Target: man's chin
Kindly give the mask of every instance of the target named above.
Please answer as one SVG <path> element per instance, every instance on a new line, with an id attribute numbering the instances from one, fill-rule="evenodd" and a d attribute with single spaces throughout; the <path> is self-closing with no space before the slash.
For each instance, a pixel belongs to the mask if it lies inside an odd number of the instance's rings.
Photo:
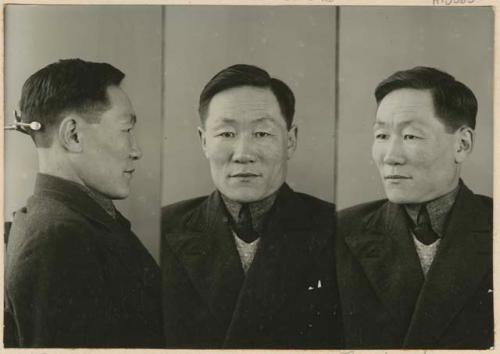
<path id="1" fill-rule="evenodd" d="M 416 203 L 415 198 L 416 197 L 412 197 L 409 193 L 405 193 L 404 191 L 400 190 L 389 190 L 387 189 L 385 190 L 387 198 L 390 202 L 397 204 L 407 204 Z"/>
<path id="2" fill-rule="evenodd" d="M 250 203 L 258 201 L 264 199 L 263 193 L 259 191 L 249 188 L 241 189 L 236 191 L 234 190 L 221 190 L 222 193 L 229 199 L 236 202 L 241 203 Z"/>
<path id="3" fill-rule="evenodd" d="M 127 188 L 122 189 L 124 190 L 112 190 L 114 191 L 108 190 L 104 190 L 98 191 L 100 194 L 109 199 L 114 200 L 121 200 L 125 199 L 129 196 L 130 192 L 131 191 Z"/>

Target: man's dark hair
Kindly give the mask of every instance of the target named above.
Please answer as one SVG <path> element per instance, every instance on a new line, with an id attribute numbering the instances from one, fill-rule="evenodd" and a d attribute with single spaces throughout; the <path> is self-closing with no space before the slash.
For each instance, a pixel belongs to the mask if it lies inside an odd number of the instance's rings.
<path id="1" fill-rule="evenodd" d="M 416 68 L 396 72 L 380 83 L 375 90 L 375 96 L 378 105 L 386 95 L 395 90 L 405 88 L 409 88 L 421 90 L 430 90 L 433 99 L 434 109 L 436 114 L 448 129 L 453 132 L 462 126 L 465 125 L 473 129 L 475 128 L 477 109 L 477 101 L 475 96 L 471 90 L 465 85 L 457 80 L 452 76 L 442 71 L 428 67 L 414 67 Z"/>
<path id="2" fill-rule="evenodd" d="M 99 119 L 97 114 L 109 108 L 109 100 L 106 89 L 110 86 L 119 86 L 125 74 L 108 63 L 97 63 L 84 61 L 80 59 L 66 59 L 46 66 L 29 77 L 23 85 L 20 103 L 21 121 L 28 123 L 35 121 L 42 123 L 42 129 L 38 131 L 27 130 L 37 146 L 50 146 L 52 141 L 50 130 L 58 125 L 62 118 L 63 114 L 73 112 L 81 114 L 87 119 Z"/>
<path id="3" fill-rule="evenodd" d="M 202 124 L 204 125 L 207 117 L 208 109 L 211 100 L 216 94 L 229 89 L 244 86 L 248 86 L 262 88 L 269 88 L 275 96 L 279 104 L 281 112 L 285 120 L 288 130 L 292 125 L 295 109 L 295 98 L 293 93 L 289 87 L 282 81 L 272 77 L 264 70 L 258 67 L 252 65 L 236 64 L 225 69 L 216 74 L 205 86 L 200 94 L 199 103 L 199 113 Z"/>

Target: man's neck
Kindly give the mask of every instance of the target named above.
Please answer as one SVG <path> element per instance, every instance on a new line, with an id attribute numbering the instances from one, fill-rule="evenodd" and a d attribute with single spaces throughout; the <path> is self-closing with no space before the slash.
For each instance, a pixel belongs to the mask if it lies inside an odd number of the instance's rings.
<path id="1" fill-rule="evenodd" d="M 53 176 L 61 178 L 84 186 L 85 184 L 83 182 L 71 167 L 71 165 L 67 159 L 61 153 L 50 148 L 38 148 L 37 150 L 39 166 L 39 172 L 44 174 Z"/>
<path id="2" fill-rule="evenodd" d="M 272 207 L 275 201 L 278 192 L 274 192 L 274 193 L 268 196 L 261 200 L 249 203 L 248 203 L 252 217 L 252 223 L 255 230 L 261 230 L 264 222 L 268 213 Z M 231 217 L 236 221 L 238 220 L 238 216 L 243 203 L 231 200 L 225 196 L 221 193 L 222 199 Z"/>
<path id="3" fill-rule="evenodd" d="M 406 211 L 414 224 L 417 224 L 417 218 L 421 207 L 425 205 L 430 218 L 431 223 L 433 230 L 442 236 L 444 233 L 444 228 L 446 223 L 447 217 L 450 212 L 455 201 L 461 186 L 460 182 L 454 189 L 439 197 L 427 202 L 416 204 L 409 204 L 405 205 Z"/>
<path id="4" fill-rule="evenodd" d="M 78 176 L 64 157 L 60 156 L 55 156 L 56 153 L 53 152 L 48 149 L 38 149 L 39 165 L 39 172 L 48 175 L 60 178 L 74 183 L 78 185 L 96 202 L 110 215 L 114 218 L 116 217 L 116 210 L 112 201 L 112 200 L 95 190 L 87 186 L 82 179 Z"/>

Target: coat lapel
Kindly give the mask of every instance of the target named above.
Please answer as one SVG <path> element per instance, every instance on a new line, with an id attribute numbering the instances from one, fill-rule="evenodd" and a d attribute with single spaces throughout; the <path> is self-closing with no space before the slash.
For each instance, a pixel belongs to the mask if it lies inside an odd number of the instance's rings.
<path id="1" fill-rule="evenodd" d="M 364 231 L 348 235 L 345 240 L 348 246 L 361 265 L 371 285 L 386 309 L 391 315 L 396 325 L 402 328 L 407 328 L 420 290 L 423 282 L 423 275 L 415 248 L 406 224 L 406 217 L 402 208 L 387 201 L 382 207 L 362 221 L 365 226 Z"/>
<path id="2" fill-rule="evenodd" d="M 270 216 L 253 262 L 247 273 L 226 338 L 225 344 L 229 347 L 237 346 L 242 347 L 254 345 L 255 341 L 261 342 L 266 341 L 258 338 L 265 338 L 275 320 L 277 314 L 281 310 L 287 294 L 298 292 L 292 289 L 303 284 L 302 274 L 307 273 L 307 268 L 311 263 L 307 251 L 308 247 L 307 240 L 310 239 L 311 222 L 313 218 L 298 200 L 296 194 L 285 184 L 280 191 Z"/>
<path id="3" fill-rule="evenodd" d="M 206 303 L 217 322 L 223 328 L 227 328 L 231 320 L 233 311 L 244 277 L 243 270 L 230 229 L 222 201 L 218 192 L 214 192 L 199 208 L 194 211 L 187 223 L 187 230 L 180 233 L 172 233 L 168 238 L 170 245 L 183 264 L 193 284 Z"/>
<path id="4" fill-rule="evenodd" d="M 452 211 L 446 232 L 434 261 L 430 269 L 419 299 L 416 308 L 405 342 L 405 347 L 414 347 L 425 348 L 434 345 L 445 330 L 452 319 L 462 307 L 471 294 L 475 291 L 484 276 L 492 266 L 491 262 L 492 256 L 492 215 L 475 198 L 472 192 L 463 185 Z"/>

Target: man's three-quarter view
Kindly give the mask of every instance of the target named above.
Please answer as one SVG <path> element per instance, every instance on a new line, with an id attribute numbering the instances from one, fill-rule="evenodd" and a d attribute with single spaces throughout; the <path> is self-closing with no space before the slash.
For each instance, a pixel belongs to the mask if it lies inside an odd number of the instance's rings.
<path id="1" fill-rule="evenodd" d="M 339 347 L 342 337 L 333 256 L 334 205 L 311 196 L 293 191 L 286 183 L 287 165 L 297 146 L 297 128 L 294 124 L 295 98 L 288 86 L 258 67 L 240 64 L 223 69 L 207 83 L 200 96 L 199 113 L 201 120 L 199 134 L 203 151 L 209 162 L 212 179 L 216 189 L 211 195 L 183 201 L 164 207 L 162 213 L 162 235 L 161 260 L 165 330 L 168 348 L 304 348 Z"/>
<path id="2" fill-rule="evenodd" d="M 346 348 L 428 348 L 485 349 L 493 346 L 492 221 L 492 199 L 472 192 L 460 178 L 461 167 L 472 151 L 474 145 L 477 102 L 473 92 L 466 86 L 447 73 L 429 67 L 417 67 L 410 70 L 396 72 L 378 85 L 375 91 L 377 110 L 373 130 L 372 157 L 379 171 L 387 199 L 359 205 L 339 212 L 337 223 L 337 270 L 346 337 Z"/>
<path id="3" fill-rule="evenodd" d="M 15 213 L 7 245 L 5 282 L 4 341 L 6 347 L 82 348 L 105 347 L 138 348 L 161 347 L 163 342 L 161 321 L 160 274 L 157 264 L 130 228 L 130 223 L 114 206 L 112 200 L 126 198 L 130 191 L 130 183 L 141 152 L 136 142 L 134 130 L 136 116 L 129 98 L 120 86 L 125 74 L 108 64 L 88 62 L 78 59 L 67 59 L 49 65 L 30 76 L 23 87 L 16 127 L 21 131 L 30 135 L 36 146 L 39 166 L 34 193 L 23 208 Z"/>

